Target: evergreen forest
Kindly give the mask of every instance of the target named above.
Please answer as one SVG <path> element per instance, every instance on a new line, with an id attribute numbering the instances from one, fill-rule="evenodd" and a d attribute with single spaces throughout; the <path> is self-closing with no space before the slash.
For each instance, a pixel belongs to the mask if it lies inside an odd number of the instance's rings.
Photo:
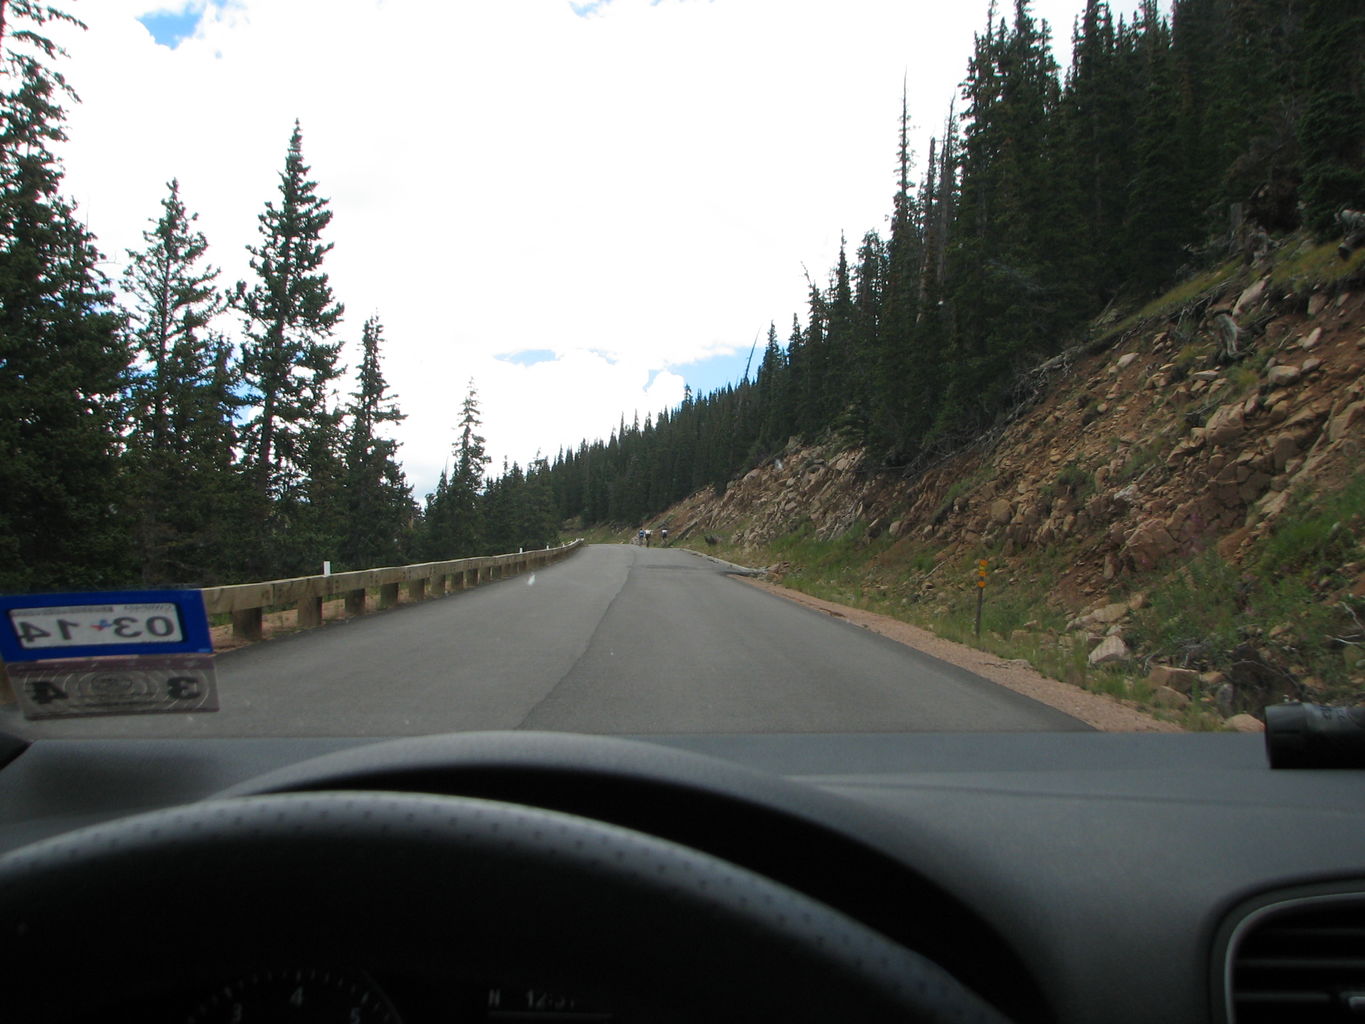
<path id="1" fill-rule="evenodd" d="M 193 212 L 173 179 L 117 283 L 105 277 L 100 247 L 65 196 L 56 145 L 64 136 L 64 108 L 75 101 L 49 28 L 73 16 L 38 0 L 0 0 L 0 592 L 223 583 L 347 569 L 499 552 L 554 543 L 565 522 L 639 524 L 701 487 L 721 488 L 794 438 L 842 437 L 887 471 L 908 475 L 988 432 L 1024 400 L 1028 370 L 1072 344 L 1108 308 L 1136 303 L 1184 275 L 1302 228 L 1329 238 L 1340 210 L 1365 208 L 1365 13 L 1359 0 L 1174 0 L 1166 14 L 1151 0 L 1130 14 L 1090 0 L 1071 28 L 1071 63 L 1059 68 L 1049 27 L 1021 0 L 1004 12 L 992 0 L 950 113 L 919 168 L 909 152 L 911 113 L 903 96 L 898 132 L 888 131 L 887 225 L 841 245 L 825 278 L 811 281 L 805 309 L 776 312 L 765 346 L 741 381 L 617 428 L 610 437 L 490 475 L 475 382 L 466 391 L 446 472 L 422 503 L 413 496 L 388 429 L 404 415 L 383 374 L 384 325 L 376 314 L 359 327 L 360 365 L 351 372 L 339 363 L 347 320 L 325 270 L 331 209 L 305 159 L 301 125 L 288 138 L 276 193 L 264 198 L 247 281 L 222 282 Z"/>

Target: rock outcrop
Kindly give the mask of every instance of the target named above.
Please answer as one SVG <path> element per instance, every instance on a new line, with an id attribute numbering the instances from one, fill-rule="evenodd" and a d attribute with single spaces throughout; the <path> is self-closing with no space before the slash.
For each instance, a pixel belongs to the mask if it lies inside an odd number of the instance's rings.
<path id="1" fill-rule="evenodd" d="M 954 457 L 910 479 L 865 464 L 860 452 L 794 445 L 730 484 L 724 495 L 698 495 L 669 512 L 675 538 L 720 532 L 739 545 L 763 543 L 805 529 L 819 539 L 833 539 L 861 522 L 869 534 L 934 542 L 944 554 L 1001 540 L 1006 556 L 1032 548 L 1065 545 L 1077 554 L 1063 582 L 1074 594 L 1089 594 L 1107 580 L 1154 568 L 1219 541 L 1234 550 L 1269 528 L 1294 493 L 1312 490 L 1365 464 L 1365 293 L 1345 292 L 1327 298 L 1316 317 L 1306 315 L 1307 296 L 1270 288 L 1263 282 L 1239 292 L 1234 308 L 1241 319 L 1261 325 L 1256 341 L 1236 363 L 1217 366 L 1212 326 L 1147 325 L 1114 339 L 1113 349 L 1092 357 L 1075 354 L 1057 374 L 1051 394 L 977 449 Z"/>

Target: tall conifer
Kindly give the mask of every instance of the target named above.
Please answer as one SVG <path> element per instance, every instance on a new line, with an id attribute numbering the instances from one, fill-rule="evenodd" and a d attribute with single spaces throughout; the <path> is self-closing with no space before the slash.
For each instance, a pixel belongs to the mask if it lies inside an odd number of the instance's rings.
<path id="1" fill-rule="evenodd" d="M 129 299 L 129 331 L 137 361 L 129 390 L 131 402 L 127 460 L 136 507 L 139 564 L 144 585 L 217 580 L 225 564 L 229 529 L 241 513 L 240 476 L 234 463 L 235 372 L 228 343 L 208 329 L 226 305 L 215 284 L 218 270 L 202 265 L 208 242 L 193 226 L 197 216 L 188 212 L 173 179 L 153 229 L 144 232 L 145 249 L 129 251 L 122 287 Z"/>
<path id="2" fill-rule="evenodd" d="M 344 533 L 339 557 L 350 567 L 361 568 L 395 563 L 402 557 L 413 509 L 410 492 L 397 458 L 398 443 L 383 434 L 386 425 L 399 423 L 404 419 L 382 373 L 380 357 L 383 329 L 377 316 L 373 316 L 364 323 L 361 342 L 362 354 L 356 389 L 350 402 L 345 456 Z"/>
<path id="3" fill-rule="evenodd" d="M 123 412 L 122 393 L 129 357 L 95 240 L 60 193 L 63 170 L 51 147 L 64 138 L 62 100 L 76 98 L 53 65 L 63 52 L 43 32 L 52 21 L 80 22 L 51 6 L 23 0 L 0 0 L 0 589 L 69 588 L 124 583 L 131 562 L 117 461 Z"/>
<path id="4" fill-rule="evenodd" d="M 333 392 L 341 343 L 331 340 L 344 310 L 333 294 L 322 264 L 332 245 L 321 238 L 332 217 L 327 200 L 318 195 L 302 155 L 301 128 L 296 121 L 279 181 L 279 205 L 269 202 L 259 218 L 260 245 L 249 248 L 255 284 L 238 283 L 233 303 L 243 319 L 242 374 L 253 413 L 244 428 L 246 457 L 263 516 L 269 520 L 267 558 L 280 570 L 300 571 L 335 555 L 340 529 L 340 415 Z"/>

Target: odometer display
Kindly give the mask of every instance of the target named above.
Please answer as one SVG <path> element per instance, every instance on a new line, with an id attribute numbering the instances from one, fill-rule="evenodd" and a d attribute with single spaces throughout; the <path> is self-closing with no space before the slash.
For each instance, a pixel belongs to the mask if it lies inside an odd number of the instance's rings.
<path id="1" fill-rule="evenodd" d="M 286 1024 L 401 1024 L 401 1019 L 384 994 L 372 980 L 360 972 L 303 969 L 261 972 L 228 984 L 201 1003 L 187 1018 L 187 1024 Z"/>

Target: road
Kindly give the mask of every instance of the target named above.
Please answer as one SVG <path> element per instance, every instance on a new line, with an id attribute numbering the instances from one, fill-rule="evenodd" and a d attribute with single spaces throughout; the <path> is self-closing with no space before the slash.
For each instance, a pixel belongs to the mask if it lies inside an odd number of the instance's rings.
<path id="1" fill-rule="evenodd" d="M 18 725 L 27 736 L 268 736 L 389 736 L 482 729 L 535 729 L 615 734 L 1074 730 L 1088 728 L 1077 720 L 940 660 L 731 579 L 717 562 L 682 550 L 598 544 L 546 569 L 416 605 L 377 613 L 219 655 L 216 659 L 221 710 L 213 714 L 88 719 Z"/>

